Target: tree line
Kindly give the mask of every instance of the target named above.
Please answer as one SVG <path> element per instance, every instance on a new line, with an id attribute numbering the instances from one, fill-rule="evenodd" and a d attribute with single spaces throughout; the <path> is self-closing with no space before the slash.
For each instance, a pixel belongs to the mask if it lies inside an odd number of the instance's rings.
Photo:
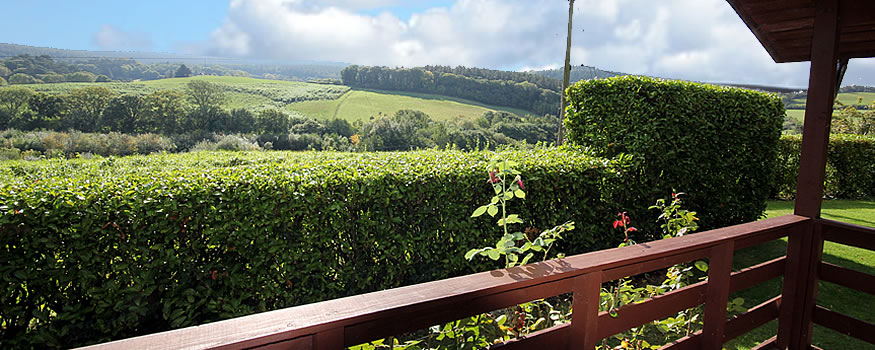
<path id="1" fill-rule="evenodd" d="M 553 90 L 542 88 L 530 81 L 499 80 L 471 77 L 448 72 L 443 68 L 433 71 L 426 68 L 398 68 L 359 66 L 353 65 L 345 68 L 340 72 L 344 84 L 353 87 L 414 92 L 437 94 L 467 99 L 479 102 L 522 109 L 537 115 L 557 114 L 559 102 L 559 93 Z M 478 70 L 473 68 L 464 70 Z"/>
<path id="2" fill-rule="evenodd" d="M 184 90 L 160 90 L 145 94 L 119 94 L 100 85 L 74 89 L 65 94 L 48 94 L 20 86 L 0 88 L 0 129 L 12 129 L 22 131 L 72 131 L 97 134 L 113 133 L 135 135 L 155 134 L 170 137 L 176 145 L 164 149 L 188 150 L 203 140 L 221 142 L 223 135 L 245 135 L 227 139 L 223 142 L 247 140 L 259 148 L 288 150 L 325 149 L 352 151 L 388 151 L 433 148 L 481 149 L 506 144 L 549 142 L 558 129 L 558 120 L 550 116 L 538 117 L 530 116 L 522 117 L 506 112 L 487 112 L 474 120 L 461 118 L 447 121 L 437 121 L 421 111 L 403 110 L 391 115 L 375 115 L 370 120 L 353 123 L 340 119 L 318 120 L 271 109 L 257 111 L 224 108 L 228 98 L 221 85 L 199 80 L 188 82 Z M 209 149 L 209 145 L 202 145 L 201 149 Z"/>
<path id="3" fill-rule="evenodd" d="M 152 80 L 176 77 L 181 64 L 168 62 L 145 64 L 132 59 L 104 57 L 96 58 L 79 58 L 67 61 L 56 60 L 47 55 L 33 56 L 24 54 L 0 60 L 0 85 L 72 82 L 94 82 Z M 303 64 L 299 65 L 270 65 L 194 64 L 187 67 L 190 71 L 188 75 L 200 75 L 260 77 L 264 79 L 301 81 L 338 79 L 341 68 L 336 65 Z"/>

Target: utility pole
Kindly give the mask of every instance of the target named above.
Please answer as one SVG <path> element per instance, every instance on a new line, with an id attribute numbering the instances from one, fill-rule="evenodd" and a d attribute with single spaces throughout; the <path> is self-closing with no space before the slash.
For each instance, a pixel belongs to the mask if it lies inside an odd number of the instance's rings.
<path id="1" fill-rule="evenodd" d="M 572 23 L 574 0 L 569 0 L 568 23 L 567 35 L 566 50 L 564 65 L 563 83 L 560 95 L 559 126 L 557 134 L 557 145 L 562 145 L 564 142 L 564 124 L 566 104 L 565 91 L 568 89 L 570 77 L 570 53 L 571 45 Z"/>

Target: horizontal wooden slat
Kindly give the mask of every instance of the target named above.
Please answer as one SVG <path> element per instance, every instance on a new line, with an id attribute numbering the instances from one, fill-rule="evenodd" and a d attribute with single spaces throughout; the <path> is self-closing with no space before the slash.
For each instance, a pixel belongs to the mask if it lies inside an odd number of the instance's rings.
<path id="1" fill-rule="evenodd" d="M 818 219 L 823 226 L 823 238 L 828 241 L 839 243 L 869 250 L 875 251 L 875 229 L 868 227 L 824 219 Z"/>
<path id="2" fill-rule="evenodd" d="M 393 323 L 403 324 L 407 318 L 418 310 L 436 310 L 453 307 L 471 300 L 579 276 L 585 273 L 607 270 L 662 258 L 691 252 L 756 235 L 765 235 L 786 231 L 792 227 L 810 222 L 809 218 L 792 215 L 778 217 L 704 232 L 682 237 L 599 251 L 502 270 L 497 270 L 343 298 L 252 315 L 198 326 L 92 346 L 93 349 L 112 348 L 142 348 L 149 343 L 155 349 L 176 349 L 211 348 L 226 345 L 236 347 L 253 347 L 300 337 L 331 329 L 342 328 L 376 320 L 385 320 L 385 327 L 393 327 Z"/>
<path id="3" fill-rule="evenodd" d="M 701 331 L 694 334 L 680 338 L 661 347 L 660 350 L 695 350 L 700 348 L 701 338 Z"/>
<path id="4" fill-rule="evenodd" d="M 730 282 L 730 294 L 762 283 L 769 280 L 783 275 L 785 269 L 786 257 L 779 257 L 754 266 L 749 267 L 733 273 Z"/>
<path id="5" fill-rule="evenodd" d="M 727 342 L 735 338 L 761 326 L 768 322 L 777 318 L 781 297 L 777 296 L 750 309 L 746 312 L 736 316 L 727 321 L 723 342 Z M 698 349 L 701 335 L 701 330 L 691 335 L 682 338 L 665 345 L 660 349 L 671 350 L 689 350 Z"/>
<path id="6" fill-rule="evenodd" d="M 736 241 L 735 246 L 736 250 L 754 246 L 770 241 L 785 237 L 790 233 L 788 230 L 770 230 L 755 234 L 749 235 L 740 239 Z"/>
<path id="7" fill-rule="evenodd" d="M 849 288 L 875 295 L 875 276 L 865 273 L 856 271 L 821 261 L 819 275 L 821 280 L 837 284 Z"/>
<path id="8" fill-rule="evenodd" d="M 403 317 L 405 322 L 388 322 L 384 319 L 377 319 L 345 327 L 345 339 L 346 346 L 353 346 L 374 340 L 455 320 L 465 317 L 516 305 L 526 302 L 558 295 L 572 290 L 572 279 L 564 279 L 558 281 L 512 290 L 459 302 L 454 304 L 450 307 L 425 308 L 415 311 L 411 311 Z"/>
<path id="9" fill-rule="evenodd" d="M 773 337 L 766 340 L 751 349 L 752 350 L 767 350 L 776 349 L 777 336 L 773 336 Z"/>
<path id="10" fill-rule="evenodd" d="M 253 349 L 262 350 L 309 350 L 313 348 L 313 336 L 307 336 L 289 340 L 260 346 Z"/>
<path id="11" fill-rule="evenodd" d="M 750 309 L 746 312 L 734 317 L 727 322 L 724 338 L 724 343 L 736 338 L 752 330 L 753 330 L 778 317 L 781 300 L 781 296 L 777 296 Z"/>
<path id="12" fill-rule="evenodd" d="M 653 320 L 665 318 L 685 309 L 704 303 L 704 296 L 707 280 L 665 294 L 640 303 L 624 306 L 617 311 L 618 317 L 612 317 L 604 311 L 599 316 L 599 338 L 605 338 Z M 753 286 L 782 275 L 784 270 L 785 258 L 781 257 L 730 274 L 729 292 L 732 293 Z"/>
<path id="13" fill-rule="evenodd" d="M 630 276 L 641 274 L 669 267 L 678 264 L 687 263 L 694 260 L 706 258 L 710 249 L 701 249 L 692 252 L 664 257 L 636 264 L 616 268 L 604 271 L 602 281 L 607 282 Z"/>
<path id="14" fill-rule="evenodd" d="M 568 323 L 531 333 L 523 337 L 491 346 L 489 349 L 513 350 L 544 349 L 564 349 L 568 348 L 568 341 L 570 336 L 571 324 Z"/>
<path id="15" fill-rule="evenodd" d="M 700 282 L 650 299 L 641 303 L 626 305 L 616 311 L 618 317 L 613 317 L 607 312 L 600 312 L 598 319 L 598 338 L 603 339 L 651 321 L 664 318 L 673 315 L 682 310 L 704 303 L 705 299 L 707 286 L 706 282 Z"/>
<path id="16" fill-rule="evenodd" d="M 875 325 L 847 316 L 817 305 L 813 314 L 813 321 L 817 324 L 829 328 L 838 332 L 867 342 L 871 344 L 875 344 Z"/>

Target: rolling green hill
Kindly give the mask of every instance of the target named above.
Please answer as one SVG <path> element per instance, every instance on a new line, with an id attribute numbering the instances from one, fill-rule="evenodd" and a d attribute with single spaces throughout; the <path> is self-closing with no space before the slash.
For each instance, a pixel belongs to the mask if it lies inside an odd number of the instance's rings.
<path id="1" fill-rule="evenodd" d="M 839 102 L 845 105 L 870 105 L 875 103 L 875 92 L 844 92 L 838 94 L 837 99 Z M 803 109 L 787 109 L 787 115 L 803 123 L 805 110 Z M 806 98 L 801 97 L 793 99 L 787 105 L 800 106 L 804 107 L 806 102 Z"/>
<path id="2" fill-rule="evenodd" d="M 321 119 L 338 118 L 350 121 L 367 120 L 372 116 L 394 114 L 397 110 L 406 109 L 412 109 L 422 111 L 436 120 L 447 120 L 459 117 L 466 119 L 473 119 L 488 111 L 504 111 L 523 116 L 527 112 L 511 108 L 490 106 L 467 100 L 438 95 L 374 90 L 352 90 L 338 99 L 300 102 L 289 104 L 285 109 L 300 114 L 315 117 Z"/>
<path id="3" fill-rule="evenodd" d="M 869 105 L 875 102 L 875 92 L 844 92 L 838 94 L 837 99 L 840 103 L 847 105 Z M 789 106 L 790 105 L 804 106 L 807 100 L 805 97 L 801 97 L 790 100 Z"/>
<path id="4" fill-rule="evenodd" d="M 225 89 L 228 98 L 225 108 L 243 108 L 257 110 L 272 108 L 280 109 L 293 102 L 312 100 L 334 99 L 349 91 L 348 87 L 343 86 L 259 79 L 244 77 L 212 76 L 197 76 L 188 78 L 175 78 L 125 83 L 121 82 L 103 83 L 76 83 L 32 84 L 26 86 L 37 91 L 52 93 L 66 93 L 73 89 L 91 86 L 102 86 L 121 94 L 130 93 L 145 94 L 164 89 L 183 90 L 188 82 L 192 80 L 203 80 L 222 85 Z"/>
<path id="5" fill-rule="evenodd" d="M 525 111 L 511 108 L 491 106 L 468 100 L 438 95 L 390 91 L 368 90 L 351 90 L 346 86 L 259 79 L 244 77 L 212 76 L 197 76 L 188 78 L 175 78 L 136 82 L 32 84 L 26 86 L 36 91 L 54 94 L 67 93 L 73 89 L 94 86 L 105 87 L 118 93 L 146 94 L 164 89 L 184 90 L 187 83 L 192 80 L 203 80 L 222 85 L 227 93 L 226 109 L 243 108 L 255 111 L 266 109 L 279 109 L 296 114 L 323 119 L 336 117 L 350 121 L 367 120 L 372 116 L 393 114 L 400 109 L 411 109 L 423 111 L 436 120 L 447 120 L 458 117 L 473 119 L 488 111 L 504 111 L 525 116 Z"/>

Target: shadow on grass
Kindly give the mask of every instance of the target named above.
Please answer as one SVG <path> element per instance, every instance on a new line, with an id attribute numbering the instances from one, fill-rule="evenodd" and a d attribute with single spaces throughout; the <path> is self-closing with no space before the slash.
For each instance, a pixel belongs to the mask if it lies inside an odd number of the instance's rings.
<path id="1" fill-rule="evenodd" d="M 875 220 L 869 220 L 857 218 L 849 216 L 832 213 L 824 214 L 825 218 L 833 220 L 838 221 L 853 223 L 864 226 L 875 227 Z M 864 210 L 871 210 L 875 211 L 875 204 L 870 209 L 867 205 L 856 209 Z"/>

